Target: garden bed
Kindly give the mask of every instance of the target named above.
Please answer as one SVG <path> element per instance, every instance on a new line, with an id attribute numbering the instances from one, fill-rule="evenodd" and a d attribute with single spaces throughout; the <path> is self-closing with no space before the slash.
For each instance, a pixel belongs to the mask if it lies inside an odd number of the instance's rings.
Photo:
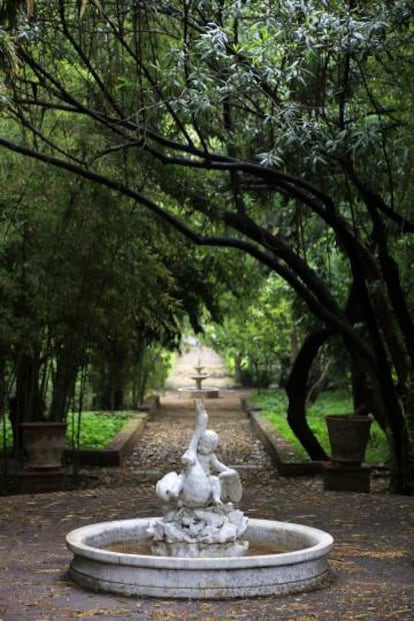
<path id="1" fill-rule="evenodd" d="M 266 451 L 269 455 L 278 471 L 283 476 L 306 476 L 323 473 L 323 466 L 322 462 L 314 461 L 305 461 L 299 460 L 293 447 L 286 441 L 277 432 L 273 423 L 264 417 L 261 413 L 261 409 L 247 402 L 241 404 L 245 410 L 256 434 L 261 441 Z"/>
<path id="2" fill-rule="evenodd" d="M 79 465 L 89 465 L 110 467 L 114 467 L 122 465 L 123 461 L 143 432 L 148 417 L 148 413 L 136 413 L 133 417 L 126 421 L 122 428 L 104 449 L 82 448 L 77 451 L 69 449 L 65 449 L 65 461 L 73 461 L 74 458 L 78 460 Z"/>
<path id="3" fill-rule="evenodd" d="M 311 461 L 303 448 L 290 429 L 286 420 L 287 404 L 287 398 L 279 391 L 269 391 L 255 395 L 251 402 L 243 401 L 242 406 L 247 413 L 254 429 L 280 473 L 286 476 L 320 474 L 324 472 L 324 464 L 328 462 Z M 320 396 L 317 403 L 310 407 L 308 413 L 308 422 L 328 455 L 330 451 L 326 421 L 326 415 L 339 413 L 351 410 L 351 403 L 348 396 L 342 391 L 328 391 Z M 370 439 L 368 444 L 366 461 L 378 474 L 387 471 L 385 464 L 388 459 L 388 449 L 385 436 L 375 421 L 371 428 Z"/>

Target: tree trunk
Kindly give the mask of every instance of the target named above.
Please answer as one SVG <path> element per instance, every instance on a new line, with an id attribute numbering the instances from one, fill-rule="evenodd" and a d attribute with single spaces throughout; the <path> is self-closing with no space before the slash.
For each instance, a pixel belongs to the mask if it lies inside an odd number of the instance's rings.
<path id="1" fill-rule="evenodd" d="M 238 354 L 234 356 L 234 379 L 236 386 L 238 386 L 242 384 L 242 369 L 241 364 L 242 358 L 241 354 Z"/>
<path id="2" fill-rule="evenodd" d="M 308 424 L 306 418 L 306 410 L 307 388 L 309 374 L 312 363 L 320 348 L 331 334 L 328 330 L 322 329 L 309 335 L 303 344 L 295 360 L 286 386 L 286 390 L 289 400 L 287 420 L 291 428 L 309 455 L 312 460 L 316 460 L 327 461 L 329 458 L 313 433 Z"/>
<path id="3" fill-rule="evenodd" d="M 44 419 L 45 405 L 39 390 L 39 384 L 40 364 L 39 359 L 27 354 L 21 354 L 18 358 L 16 366 L 16 388 L 15 395 L 10 398 L 9 403 L 9 416 L 12 428 L 13 438 L 13 448 L 15 453 L 19 453 L 23 445 L 23 438 L 20 423 L 25 422 L 32 422 Z"/>
<path id="4" fill-rule="evenodd" d="M 393 419 L 391 431 L 392 436 L 391 475 L 391 482 L 390 487 L 392 492 L 403 494 L 414 494 L 414 392 L 407 387 L 407 391 L 397 403 L 403 408 L 398 412 L 399 416 Z"/>
<path id="5" fill-rule="evenodd" d="M 40 364 L 39 359 L 27 354 L 22 354 L 18 360 L 16 372 L 16 414 L 19 422 L 33 421 L 40 420 L 44 417 L 45 404 L 40 394 L 39 387 L 39 382 Z"/>
<path id="6" fill-rule="evenodd" d="M 125 362 L 123 356 L 118 356 L 117 358 L 113 357 L 108 361 L 104 363 L 100 362 L 95 375 L 94 389 L 96 394 L 96 399 L 94 404 L 98 409 L 115 411 L 124 409 L 124 395 L 125 389 L 124 370 Z"/>
<path id="7" fill-rule="evenodd" d="M 64 352 L 58 357 L 56 372 L 53 379 L 53 390 L 52 399 L 49 411 L 51 421 L 65 421 L 69 402 L 74 392 L 77 375 L 79 370 L 79 366 L 71 353 Z"/>

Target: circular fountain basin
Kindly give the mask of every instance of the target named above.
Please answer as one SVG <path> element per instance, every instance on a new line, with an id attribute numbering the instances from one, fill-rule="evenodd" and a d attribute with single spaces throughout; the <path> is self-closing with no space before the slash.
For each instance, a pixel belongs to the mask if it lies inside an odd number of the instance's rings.
<path id="1" fill-rule="evenodd" d="M 70 568 L 70 576 L 80 585 L 88 588 L 130 595 L 167 598 L 215 599 L 291 593 L 309 590 L 324 585 L 328 572 L 327 554 L 332 549 L 333 539 L 327 532 L 298 524 L 266 520 L 250 519 L 244 536 L 252 546 L 275 546 L 289 549 L 290 552 L 262 554 L 238 557 L 196 558 L 184 558 L 115 552 L 107 549 L 111 544 L 122 542 L 146 543 L 150 541 L 147 531 L 153 522 L 162 518 L 141 518 L 100 523 L 87 526 L 71 531 L 66 538 L 67 545 L 74 555 Z"/>

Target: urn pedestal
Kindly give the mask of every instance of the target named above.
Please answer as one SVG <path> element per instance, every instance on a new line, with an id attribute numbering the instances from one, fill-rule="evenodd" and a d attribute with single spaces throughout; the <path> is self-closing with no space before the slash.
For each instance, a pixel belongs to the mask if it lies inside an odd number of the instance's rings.
<path id="1" fill-rule="evenodd" d="M 20 493 L 34 493 L 61 490 L 65 487 L 65 469 L 62 464 L 65 440 L 66 422 L 35 421 L 20 424 L 23 434 L 23 445 L 25 453 L 25 460 L 23 468 L 18 475 L 18 489 Z"/>
<path id="2" fill-rule="evenodd" d="M 369 439 L 370 428 L 372 421 L 371 417 L 349 414 L 328 415 L 326 418 L 331 449 L 332 462 L 324 464 L 324 487 L 328 490 L 341 491 L 370 492 L 370 482 L 371 468 L 364 463 L 366 447 Z"/>
<path id="3" fill-rule="evenodd" d="M 62 467 L 62 459 L 65 441 L 66 423 L 61 422 L 37 421 L 24 423 L 20 424 L 23 431 L 23 444 L 27 458 L 25 465 L 25 470 L 53 469 Z"/>

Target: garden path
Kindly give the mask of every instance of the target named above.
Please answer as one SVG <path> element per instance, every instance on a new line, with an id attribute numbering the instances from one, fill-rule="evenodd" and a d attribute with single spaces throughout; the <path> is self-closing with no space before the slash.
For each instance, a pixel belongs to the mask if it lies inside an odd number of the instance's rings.
<path id="1" fill-rule="evenodd" d="M 244 486 L 244 495 L 241 505 L 247 516 L 297 522 L 321 528 L 335 536 L 335 546 L 329 558 L 335 580 L 322 590 L 282 598 L 270 597 L 221 601 L 189 601 L 127 598 L 117 595 L 88 592 L 74 585 L 66 575 L 71 556 L 64 543 L 65 534 L 71 529 L 98 521 L 160 515 L 160 504 L 154 493 L 154 484 L 159 475 L 176 467 L 191 432 L 194 414 L 191 401 L 171 390 L 161 397 L 161 409 L 150 417 L 146 430 L 124 466 L 100 473 L 88 471 L 90 487 L 81 490 L 43 494 L 5 497 L 0 499 L 0 620 L 5 621 L 60 621 L 66 619 L 78 619 L 152 621 L 226 621 L 237 620 L 254 621 L 292 620 L 351 621 L 358 619 L 381 621 L 388 619 L 411 621 L 414 617 L 414 570 L 413 565 L 414 499 L 375 491 L 370 494 L 326 492 L 319 477 L 287 479 L 279 476 L 253 434 L 239 404 L 243 391 L 222 389 L 219 399 L 207 401 L 212 427 L 218 430 L 223 448 L 223 461 L 239 468 Z"/>

